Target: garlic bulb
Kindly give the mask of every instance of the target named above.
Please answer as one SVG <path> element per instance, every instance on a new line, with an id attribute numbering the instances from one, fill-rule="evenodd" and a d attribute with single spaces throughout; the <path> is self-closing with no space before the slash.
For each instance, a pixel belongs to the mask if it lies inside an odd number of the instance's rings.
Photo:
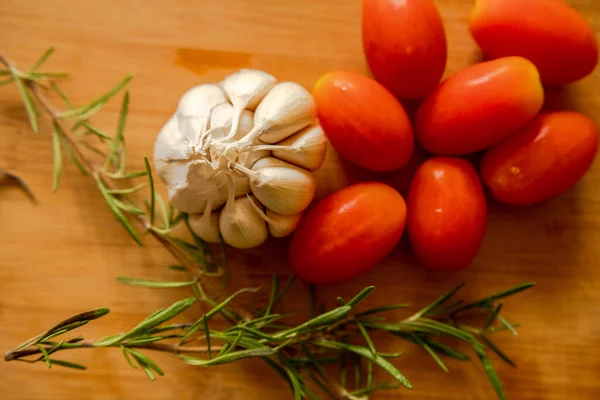
<path id="1" fill-rule="evenodd" d="M 292 82 L 277 82 L 272 75 L 259 70 L 243 69 L 224 78 L 221 82 L 200 84 L 186 91 L 178 102 L 175 112 L 166 122 L 157 136 L 154 149 L 154 163 L 160 179 L 166 186 L 170 202 L 176 209 L 189 214 L 190 228 L 206 242 L 218 242 L 221 235 L 226 243 L 236 248 L 248 248 L 260 245 L 268 236 L 283 237 L 292 233 L 315 195 L 316 181 L 311 171 L 318 170 L 324 161 L 326 149 L 325 137 L 316 120 L 315 104 L 310 93 L 299 84 Z"/>

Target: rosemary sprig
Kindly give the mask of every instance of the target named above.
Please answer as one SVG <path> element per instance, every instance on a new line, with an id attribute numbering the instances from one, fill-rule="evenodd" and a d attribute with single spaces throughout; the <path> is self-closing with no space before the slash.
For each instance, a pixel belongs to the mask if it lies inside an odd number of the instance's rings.
<path id="1" fill-rule="evenodd" d="M 297 325 L 282 323 L 285 317 L 276 312 L 277 285 L 273 285 L 270 299 L 265 308 L 246 320 L 240 320 L 231 327 L 221 330 L 209 326 L 209 321 L 218 314 L 235 312 L 229 307 L 233 298 L 254 290 L 246 289 L 236 293 L 212 308 L 193 323 L 172 325 L 171 321 L 195 303 L 195 298 L 185 299 L 152 314 L 127 332 L 92 341 L 77 337 L 60 341 L 56 338 L 109 313 L 107 309 L 92 310 L 69 318 L 5 354 L 6 361 L 45 362 L 49 368 L 53 365 L 69 366 L 80 369 L 85 367 L 54 359 L 54 353 L 84 348 L 114 347 L 120 348 L 128 362 L 135 368 L 139 365 L 152 381 L 163 372 L 158 365 L 140 350 L 170 352 L 189 365 L 205 367 L 227 364 L 246 358 L 262 358 L 288 381 L 295 398 L 317 398 L 307 387 L 310 379 L 338 398 L 363 399 L 376 390 L 387 390 L 401 386 L 409 389 L 413 387 L 408 374 L 402 372 L 389 360 L 400 357 L 403 353 L 387 354 L 378 352 L 369 336 L 371 332 L 386 331 L 409 342 L 423 347 L 443 370 L 449 372 L 441 358 L 448 357 L 469 360 L 467 355 L 439 341 L 451 338 L 457 339 L 470 346 L 482 365 L 500 399 L 507 398 L 488 356 L 488 350 L 498 353 L 510 365 L 515 366 L 514 362 L 501 352 L 487 337 L 495 332 L 491 329 L 497 322 L 497 312 L 491 324 L 487 318 L 481 319 L 481 327 L 463 324 L 462 319 L 472 321 L 471 315 L 455 316 L 460 305 L 433 319 L 424 316 L 427 312 L 442 306 L 459 291 L 462 285 L 447 293 L 443 301 L 437 300 L 402 320 L 390 321 L 385 315 L 387 309 L 375 308 L 358 311 L 359 304 L 374 290 L 369 286 L 344 304 Z M 376 383 L 373 370 L 376 365 L 387 373 L 395 383 Z M 339 381 L 325 371 L 339 361 L 343 360 Z M 346 373 L 348 361 L 356 376 L 354 387 L 348 388 Z M 363 340 L 351 344 L 339 339 L 347 336 L 349 332 Z M 478 303 L 469 309 L 479 312 L 486 309 L 484 303 Z M 530 283 L 517 286 L 523 290 L 534 285 Z M 375 315 L 378 322 L 372 322 Z"/>
<path id="2" fill-rule="evenodd" d="M 86 105 L 76 107 L 58 84 L 48 79 L 68 75 L 60 73 L 39 72 L 54 50 L 49 48 L 28 72 L 20 70 L 4 56 L 0 54 L 0 64 L 5 66 L 7 70 L 0 70 L 0 75 L 8 76 L 10 81 L 16 83 L 24 105 L 27 111 L 32 129 L 37 133 L 42 112 L 49 117 L 52 129 L 54 162 L 52 185 L 53 192 L 58 189 L 63 163 L 63 156 L 67 154 L 84 175 L 91 176 L 115 218 L 138 244 L 142 246 L 142 234 L 150 234 L 178 260 L 178 264 L 190 273 L 196 284 L 204 286 L 202 293 L 208 293 L 207 299 L 220 292 L 209 279 L 224 276 L 223 262 L 219 265 L 209 246 L 201 240 L 188 229 L 188 234 L 194 238 L 194 245 L 172 235 L 172 229 L 187 218 L 183 213 L 175 214 L 156 191 L 149 163 L 145 160 L 144 170 L 132 171 L 127 169 L 125 131 L 129 109 L 130 94 L 126 90 L 122 96 L 120 111 L 114 136 L 109 136 L 93 124 L 91 117 L 126 88 L 133 76 L 128 76 L 118 82 L 115 86 Z M 150 187 L 150 202 L 138 201 L 132 196 Z M 68 110 L 59 110 L 50 99 L 51 94 L 58 95 Z M 98 154 L 104 159 L 100 162 L 93 161 Z M 135 280 L 121 280 L 130 284 Z M 157 224 L 155 220 L 161 220 L 163 224 Z M 155 218 L 157 214 L 162 218 Z M 139 179 L 146 180 L 140 183 Z"/>
<path id="3" fill-rule="evenodd" d="M 450 357 L 467 361 L 472 359 L 461 351 L 444 343 L 445 339 L 452 338 L 470 346 L 476 355 L 500 399 L 507 398 L 487 354 L 490 350 L 513 366 L 513 361 L 490 340 L 489 335 L 507 330 L 514 334 L 518 324 L 511 324 L 500 315 L 502 307 L 494 302 L 532 287 L 532 283 L 520 285 L 471 303 L 460 302 L 448 303 L 463 286 L 458 287 L 402 320 L 392 321 L 385 318 L 384 312 L 409 307 L 405 304 L 358 310 L 358 305 L 374 290 L 370 286 L 349 300 L 338 298 L 339 306 L 328 311 L 313 308 L 311 319 L 296 325 L 285 323 L 287 315 L 276 312 L 276 305 L 293 284 L 293 276 L 280 292 L 279 281 L 274 278 L 268 304 L 262 309 L 252 312 L 235 304 L 235 297 L 254 289 L 244 289 L 220 302 L 208 278 L 221 277 L 226 284 L 228 276 L 208 245 L 191 231 L 186 214 L 178 213 L 157 194 L 148 160 L 144 158 L 144 170 L 128 171 L 126 165 L 125 131 L 130 93 L 123 94 L 115 135 L 111 137 L 92 124 L 91 117 L 122 91 L 132 78 L 127 77 L 87 105 L 75 106 L 51 78 L 66 74 L 38 72 L 52 52 L 50 48 L 28 72 L 22 71 L 0 54 L 0 63 L 7 68 L 0 75 L 9 77 L 0 84 L 15 82 L 17 86 L 33 130 L 38 133 L 41 113 L 48 115 L 52 126 L 54 158 L 53 189 L 57 189 L 62 168 L 62 156 L 67 153 L 84 175 L 92 177 L 115 217 L 137 243 L 142 244 L 142 234 L 150 234 L 177 259 L 178 264 L 170 268 L 190 273 L 192 279 L 176 282 L 160 282 L 139 278 L 119 277 L 120 281 L 137 286 L 157 288 L 191 287 L 195 295 L 154 313 L 127 332 L 92 341 L 77 337 L 60 341 L 56 338 L 108 313 L 107 309 L 91 310 L 68 319 L 5 354 L 5 361 L 44 362 L 49 367 L 56 365 L 79 369 L 85 366 L 54 358 L 55 353 L 82 348 L 119 347 L 130 366 L 143 370 L 150 379 L 163 374 L 162 368 L 140 350 L 169 352 L 191 365 L 205 367 L 230 363 L 248 357 L 260 357 L 290 385 L 294 399 L 319 398 L 308 386 L 313 382 L 329 397 L 347 399 L 364 399 L 375 391 L 412 386 L 408 375 L 403 373 L 390 361 L 403 353 L 387 354 L 379 352 L 371 337 L 374 332 L 387 332 L 423 348 L 445 372 L 449 370 L 441 358 Z M 174 319 L 197 301 L 201 301 L 212 306 L 201 318 L 191 323 L 171 323 Z M 172 235 L 172 228 L 183 222 L 192 238 L 191 242 Z M 374 367 L 380 367 L 394 382 L 375 383 Z M 55 93 L 64 103 L 67 110 L 60 110 L 49 100 L 48 93 Z M 232 325 L 219 331 L 211 322 L 219 316 Z M 150 188 L 150 200 L 139 202 L 133 197 L 146 188 Z M 479 326 L 473 326 L 471 314 L 488 313 Z M 326 372 L 341 359 L 340 375 Z M 354 371 L 354 385 L 349 385 L 347 370 Z M 100 163 L 92 160 L 99 155 L 103 158 Z M 129 182 L 143 178 L 145 182 Z M 223 245 L 221 261 L 225 260 Z M 339 382 L 331 376 L 340 376 Z"/>

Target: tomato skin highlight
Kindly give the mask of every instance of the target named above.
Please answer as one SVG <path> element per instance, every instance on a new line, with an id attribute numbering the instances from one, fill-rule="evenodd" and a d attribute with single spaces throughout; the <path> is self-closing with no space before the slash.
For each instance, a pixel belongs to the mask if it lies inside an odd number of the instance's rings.
<path id="1" fill-rule="evenodd" d="M 415 123 L 416 136 L 420 143 L 426 150 L 439 155 L 464 155 L 482 150 L 500 141 L 531 120 L 541 110 L 544 100 L 544 91 L 535 66 L 529 61 L 520 57 L 507 57 L 474 65 L 457 72 L 439 85 L 436 90 L 425 99 L 417 112 Z"/>
<path id="2" fill-rule="evenodd" d="M 441 16 L 432 0 L 363 0 L 362 11 L 362 43 L 367 62 L 374 77 L 397 97 L 414 99 L 423 97 L 433 91 L 443 76 L 447 61 L 447 40 Z"/>
<path id="3" fill-rule="evenodd" d="M 289 262 L 294 273 L 302 280 L 309 283 L 322 285 L 338 283 L 355 278 L 376 266 L 396 245 L 404 232 L 406 220 L 406 205 L 402 196 L 390 186 L 379 182 L 361 182 L 341 189 L 318 201 L 305 215 L 293 235 L 289 252 Z"/>
<path id="4" fill-rule="evenodd" d="M 386 89 L 376 81 L 363 75 L 347 71 L 335 71 L 324 74 L 318 81 L 313 90 L 313 97 L 316 103 L 319 121 L 330 143 L 337 152 L 347 160 L 365 169 L 377 172 L 386 172 L 400 168 L 407 163 L 414 149 L 414 132 L 409 118 L 402 104 Z"/>
<path id="5" fill-rule="evenodd" d="M 455 271 L 464 269 L 471 265 L 477 254 L 484 238 L 487 222 L 487 205 L 482 184 L 476 171 L 468 161 L 462 159 L 449 157 L 435 157 L 428 160 L 419 167 L 411 183 L 407 203 L 408 212 L 407 221 L 408 236 L 415 255 L 421 265 L 431 270 Z"/>
<path id="6" fill-rule="evenodd" d="M 598 61 L 598 46 L 594 30 L 582 15 L 562 0 L 477 0 L 469 18 L 469 31 L 484 53 L 494 58 L 509 56 L 522 56 L 532 61 L 539 70 L 542 81 L 547 84 L 566 84 L 579 80 L 592 73 Z"/>
<path id="7" fill-rule="evenodd" d="M 512 205 L 524 206 L 542 202 L 563 194 L 576 184 L 591 166 L 598 149 L 598 127 L 592 119 L 580 113 L 568 111 L 544 112 L 516 133 L 487 151 L 481 163 L 481 174 L 485 184 L 497 200 Z"/>

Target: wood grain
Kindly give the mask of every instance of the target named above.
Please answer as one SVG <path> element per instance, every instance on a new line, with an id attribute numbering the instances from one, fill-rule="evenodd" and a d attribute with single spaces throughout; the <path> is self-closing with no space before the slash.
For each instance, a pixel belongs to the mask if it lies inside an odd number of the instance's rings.
<path id="1" fill-rule="evenodd" d="M 151 154 L 155 136 L 185 90 L 196 83 L 217 80 L 241 67 L 265 68 L 283 79 L 294 79 L 309 88 L 324 71 L 341 68 L 367 73 L 360 42 L 360 0 L 180 0 L 88 1 L 52 0 L 0 0 L 0 51 L 19 65 L 28 66 L 50 45 L 59 50 L 47 66 L 73 74 L 62 86 L 79 105 L 104 91 L 129 72 L 136 75 L 131 85 L 131 113 L 127 129 L 131 166 L 142 167 L 142 156 Z M 483 249 L 470 269 L 454 275 L 428 273 L 415 265 L 403 242 L 375 271 L 346 284 L 319 290 L 319 299 L 331 305 L 337 295 L 349 296 L 371 283 L 377 287 L 369 303 L 409 302 L 420 306 L 462 281 L 468 282 L 463 296 L 472 298 L 525 281 L 537 281 L 538 287 L 505 305 L 506 317 L 523 323 L 519 339 L 504 334 L 495 339 L 520 366 L 515 370 L 493 358 L 510 399 L 532 400 L 597 399 L 600 394 L 600 246 L 600 159 L 582 181 L 568 193 L 544 205 L 522 210 L 493 204 Z M 82 329 L 84 336 L 95 337 L 125 330 L 156 309 L 189 295 L 185 289 L 164 291 L 133 288 L 115 282 L 115 276 L 124 275 L 160 279 L 175 278 L 165 267 L 172 259 L 150 239 L 141 249 L 123 232 L 90 181 L 67 164 L 58 193 L 51 193 L 51 140 L 46 123 L 39 137 L 30 132 L 15 87 L 3 86 L 0 97 L 0 166 L 22 175 L 36 193 L 40 203 L 34 206 L 18 189 L 0 185 L 0 347 L 5 351 L 62 319 L 79 311 L 105 306 L 113 310 L 109 316 Z M 90 370 L 82 372 L 21 363 L 0 363 L 0 392 L 5 400 L 85 398 L 92 400 L 121 399 L 290 399 L 288 388 L 259 360 L 210 369 L 187 366 L 167 354 L 155 356 L 168 375 L 151 384 L 141 372 L 131 369 L 116 350 L 88 350 L 72 354 L 70 360 L 86 363 Z M 495 395 L 478 364 L 449 362 L 450 374 L 441 373 L 424 352 L 382 336 L 378 341 L 382 348 L 407 351 L 397 364 L 413 382 L 416 389 L 382 393 L 375 399 L 493 399 Z M 233 286 L 258 285 L 267 287 L 273 271 L 287 278 L 286 240 L 272 240 L 260 248 L 243 252 L 230 251 Z M 465 26 L 471 0 L 438 0 L 450 42 L 447 75 L 479 59 L 480 55 Z M 595 74 L 562 90 L 549 92 L 546 107 L 580 110 L 600 122 L 600 74 Z M 325 166 L 319 172 L 318 198 L 353 181 L 381 178 L 346 164 L 330 149 Z M 570 0 L 596 28 L 600 30 L 600 4 L 595 0 Z M 282 304 L 286 310 L 307 309 L 307 287 L 299 284 Z M 119 105 L 112 101 L 96 121 L 105 128 L 113 128 Z M 255 298 L 264 300 L 266 291 Z"/>

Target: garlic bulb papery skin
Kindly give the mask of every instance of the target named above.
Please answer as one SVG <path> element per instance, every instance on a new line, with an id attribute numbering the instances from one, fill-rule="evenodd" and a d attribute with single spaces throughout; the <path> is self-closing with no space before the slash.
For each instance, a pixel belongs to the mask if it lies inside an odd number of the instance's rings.
<path id="1" fill-rule="evenodd" d="M 310 93 L 299 84 L 292 82 L 278 82 L 273 76 L 263 71 L 244 69 L 224 78 L 221 82 L 200 84 L 186 91 L 178 102 L 175 112 L 167 120 L 157 135 L 154 150 L 154 164 L 160 179 L 166 187 L 170 203 L 178 210 L 189 214 L 190 226 L 205 242 L 216 242 L 222 237 L 226 244 L 239 248 L 255 247 L 264 242 L 269 234 L 276 237 L 286 236 L 293 232 L 303 212 L 314 199 L 317 184 L 312 172 L 320 167 L 325 156 L 325 137 L 317 122 L 315 103 Z"/>
<path id="2" fill-rule="evenodd" d="M 288 236 L 293 233 L 296 228 L 300 222 L 303 215 L 303 213 L 301 213 L 290 215 L 284 215 L 276 213 L 271 210 L 267 210 L 267 213 L 266 213 L 269 231 L 272 236 L 276 238 L 280 238 Z"/>
<path id="3" fill-rule="evenodd" d="M 320 125 L 313 125 L 284 140 L 272 148 L 274 157 L 291 163 L 297 166 L 313 171 L 319 169 L 322 165 L 325 159 L 327 144 L 326 137 L 323 130 Z"/>
<path id="4" fill-rule="evenodd" d="M 292 215 L 304 211 L 308 206 L 314 197 L 316 190 L 316 179 L 310 172 L 286 162 L 273 157 L 267 157 L 256 162 L 252 168 L 251 172 L 247 172 L 250 179 L 250 185 L 252 192 L 261 203 L 271 210 L 280 214 L 287 215 Z"/>

